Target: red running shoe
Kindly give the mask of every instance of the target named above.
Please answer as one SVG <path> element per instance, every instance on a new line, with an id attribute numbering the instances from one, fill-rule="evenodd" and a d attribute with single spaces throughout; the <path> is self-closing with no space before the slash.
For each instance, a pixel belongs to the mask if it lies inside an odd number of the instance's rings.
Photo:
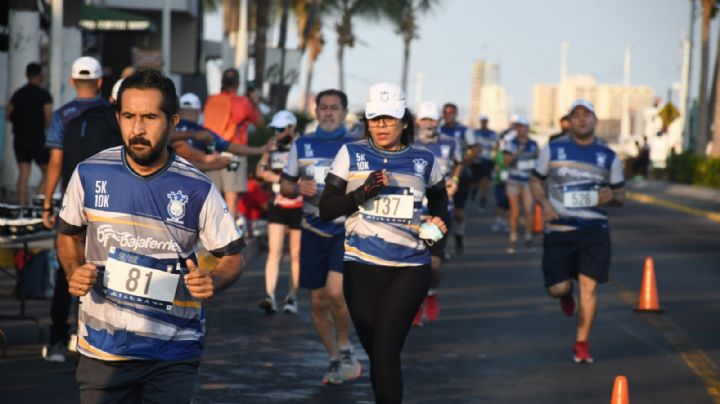
<path id="1" fill-rule="evenodd" d="M 422 322 L 423 316 L 423 306 L 421 306 L 418 310 L 413 320 L 412 325 L 412 326 L 417 327 L 422 327 L 423 325 L 423 320 Z"/>
<path id="2" fill-rule="evenodd" d="M 594 360 L 592 356 L 589 351 L 589 343 L 582 341 L 576 341 L 575 345 L 573 350 L 574 354 L 573 358 L 575 363 L 589 363 L 587 364 L 593 363 Z"/>
<path id="3" fill-rule="evenodd" d="M 570 317 L 574 315 L 576 308 L 576 301 L 573 295 L 572 290 L 570 293 L 560 298 L 560 304 L 563 312 L 566 316 Z"/>
<path id="4" fill-rule="evenodd" d="M 428 321 L 436 321 L 439 316 L 439 307 L 437 295 L 427 295 L 424 302 L 425 312 L 426 317 Z"/>

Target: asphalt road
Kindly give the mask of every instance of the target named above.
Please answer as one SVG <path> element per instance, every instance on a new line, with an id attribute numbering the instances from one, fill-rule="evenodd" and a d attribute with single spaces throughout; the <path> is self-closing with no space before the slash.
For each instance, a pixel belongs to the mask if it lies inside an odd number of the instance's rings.
<path id="1" fill-rule="evenodd" d="M 505 253 L 506 236 L 490 233 L 490 216 L 471 213 L 466 253 L 449 261 L 440 291 L 441 320 L 412 330 L 404 348 L 405 403 L 608 403 L 616 375 L 627 375 L 632 403 L 720 403 L 720 320 L 720 247 L 720 223 L 660 207 L 630 202 L 626 207 L 612 211 L 613 257 L 610 282 L 599 289 L 599 308 L 590 341 L 596 364 L 578 366 L 571 361 L 575 321 L 562 315 L 558 303 L 545 295 L 540 269 L 541 250 L 519 252 L 512 256 Z M 208 304 L 208 336 L 195 403 L 373 403 L 367 369 L 358 381 L 337 386 L 325 386 L 319 383 L 328 360 L 311 326 L 307 295 L 301 295 L 299 315 L 261 315 L 256 306 L 263 293 L 263 255 L 252 261 L 238 284 Z M 78 399 L 72 364 L 47 364 L 39 358 L 39 345 L 11 336 L 9 359 L 0 360 L 0 403 L 76 403 Z M 644 260 L 648 255 L 654 259 L 662 314 L 647 314 L 634 312 L 641 280 Z M 278 295 L 283 296 L 286 278 L 280 279 Z M 366 368 L 368 358 L 360 356 Z M 34 309 L 43 310 L 38 302 Z"/>

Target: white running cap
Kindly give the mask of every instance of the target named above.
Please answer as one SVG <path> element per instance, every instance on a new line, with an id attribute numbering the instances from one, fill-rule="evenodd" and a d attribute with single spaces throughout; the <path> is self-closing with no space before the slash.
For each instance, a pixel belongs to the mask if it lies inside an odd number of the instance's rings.
<path id="1" fill-rule="evenodd" d="M 369 89 L 368 98 L 365 108 L 365 118 L 372 119 L 381 116 L 390 116 L 397 119 L 402 119 L 405 113 L 406 105 L 406 97 L 402 89 L 393 83 L 385 82 L 373 84 Z"/>
<path id="2" fill-rule="evenodd" d="M 527 118 L 523 116 L 517 116 L 516 119 L 514 119 L 512 123 L 527 126 L 529 126 L 529 122 Z"/>
<path id="3" fill-rule="evenodd" d="M 116 81 L 112 88 L 111 94 L 111 98 L 115 101 L 117 101 L 119 90 L 122 83 L 124 79 L 121 78 Z"/>
<path id="4" fill-rule="evenodd" d="M 99 62 L 95 58 L 87 56 L 82 57 L 74 61 L 71 71 L 71 77 L 74 79 L 99 79 L 103 77 L 102 68 Z"/>
<path id="5" fill-rule="evenodd" d="M 425 118 L 435 120 L 439 120 L 440 116 L 438 106 L 434 102 L 430 101 L 423 101 L 418 108 L 416 116 L 417 119 L 423 119 Z"/>
<path id="6" fill-rule="evenodd" d="M 185 109 L 198 110 L 202 109 L 202 104 L 199 98 L 196 94 L 192 93 L 186 93 L 181 96 L 179 100 L 180 108 Z"/>
<path id="7" fill-rule="evenodd" d="M 595 110 L 593 104 L 589 101 L 585 99 L 578 99 L 574 101 L 573 102 L 568 111 L 567 116 L 571 115 L 576 108 L 581 107 L 586 109 L 590 112 L 594 114 L 595 114 Z"/>
<path id="8" fill-rule="evenodd" d="M 286 110 L 281 110 L 275 113 L 269 126 L 278 129 L 284 129 L 291 125 L 296 127 L 297 123 L 297 119 L 295 115 L 291 112 Z"/>
<path id="9" fill-rule="evenodd" d="M 482 114 L 484 115 L 480 115 L 479 120 L 480 121 L 488 121 L 489 119 L 488 115 Z"/>

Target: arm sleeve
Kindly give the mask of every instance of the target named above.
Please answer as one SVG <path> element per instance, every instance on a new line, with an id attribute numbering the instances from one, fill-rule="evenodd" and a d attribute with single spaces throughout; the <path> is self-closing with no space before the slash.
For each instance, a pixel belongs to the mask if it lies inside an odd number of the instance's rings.
<path id="1" fill-rule="evenodd" d="M 79 173 L 80 165 L 73 173 L 67 187 L 62 203 L 59 215 L 59 222 L 57 226 L 59 234 L 73 235 L 81 233 L 87 226 L 88 222 L 84 210 L 84 191 Z"/>
<path id="2" fill-rule="evenodd" d="M 444 183 L 439 183 L 427 190 L 426 195 L 428 202 L 428 210 L 430 215 L 440 217 L 447 226 L 450 222 L 450 217 L 448 209 L 448 197 L 446 188 Z"/>
<path id="3" fill-rule="evenodd" d="M 349 172 L 349 153 L 346 145 L 343 145 L 338 152 L 331 165 L 329 172 L 335 176 L 343 180 L 347 181 Z"/>
<path id="4" fill-rule="evenodd" d="M 48 131 L 46 140 L 45 147 L 51 149 L 63 149 L 64 137 L 64 126 L 62 122 L 58 111 L 54 111 L 52 115 L 52 119 L 49 131 Z"/>
<path id="5" fill-rule="evenodd" d="M 200 213 L 199 222 L 199 237 L 202 244 L 208 251 L 216 257 L 220 257 L 239 253 L 246 247 L 242 235 L 221 195 L 214 185 L 212 185 Z"/>
<path id="6" fill-rule="evenodd" d="M 533 175 L 541 180 L 545 180 L 547 177 L 549 172 L 550 154 L 550 147 L 548 143 L 544 148 L 540 150 L 535 169 L 533 171 Z"/>
<path id="7" fill-rule="evenodd" d="M 346 189 L 347 185 L 346 181 L 336 176 L 332 173 L 328 173 L 324 189 L 319 202 L 319 215 L 321 220 L 326 221 L 331 221 L 339 217 L 350 215 L 358 210 L 357 203 L 352 192 L 346 194 Z"/>
<path id="8" fill-rule="evenodd" d="M 293 180 L 297 180 L 299 176 L 298 157 L 297 150 L 297 139 L 292 145 L 290 150 L 288 154 L 288 158 L 283 172 L 283 176 L 289 179 Z"/>
<path id="9" fill-rule="evenodd" d="M 619 158 L 615 155 L 612 163 L 610 169 L 610 187 L 613 189 L 619 189 L 624 187 L 624 177 L 623 172 L 622 165 Z"/>

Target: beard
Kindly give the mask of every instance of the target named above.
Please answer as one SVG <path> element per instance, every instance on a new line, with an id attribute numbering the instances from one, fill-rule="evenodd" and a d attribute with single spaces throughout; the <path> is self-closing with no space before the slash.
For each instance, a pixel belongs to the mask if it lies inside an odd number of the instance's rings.
<path id="1" fill-rule="evenodd" d="M 160 140 L 157 144 L 153 145 L 148 139 L 143 136 L 135 136 L 130 139 L 124 144 L 127 155 L 136 163 L 141 166 L 146 167 L 152 166 L 154 164 L 159 160 L 166 145 L 169 137 L 169 133 L 165 132 Z M 150 150 L 143 152 L 137 152 L 131 148 L 134 145 L 141 145 L 148 146 Z"/>
<path id="2" fill-rule="evenodd" d="M 577 138 L 577 139 L 584 140 L 591 138 L 594 134 L 594 127 L 590 127 L 585 130 L 571 130 L 572 137 L 573 136 Z"/>

